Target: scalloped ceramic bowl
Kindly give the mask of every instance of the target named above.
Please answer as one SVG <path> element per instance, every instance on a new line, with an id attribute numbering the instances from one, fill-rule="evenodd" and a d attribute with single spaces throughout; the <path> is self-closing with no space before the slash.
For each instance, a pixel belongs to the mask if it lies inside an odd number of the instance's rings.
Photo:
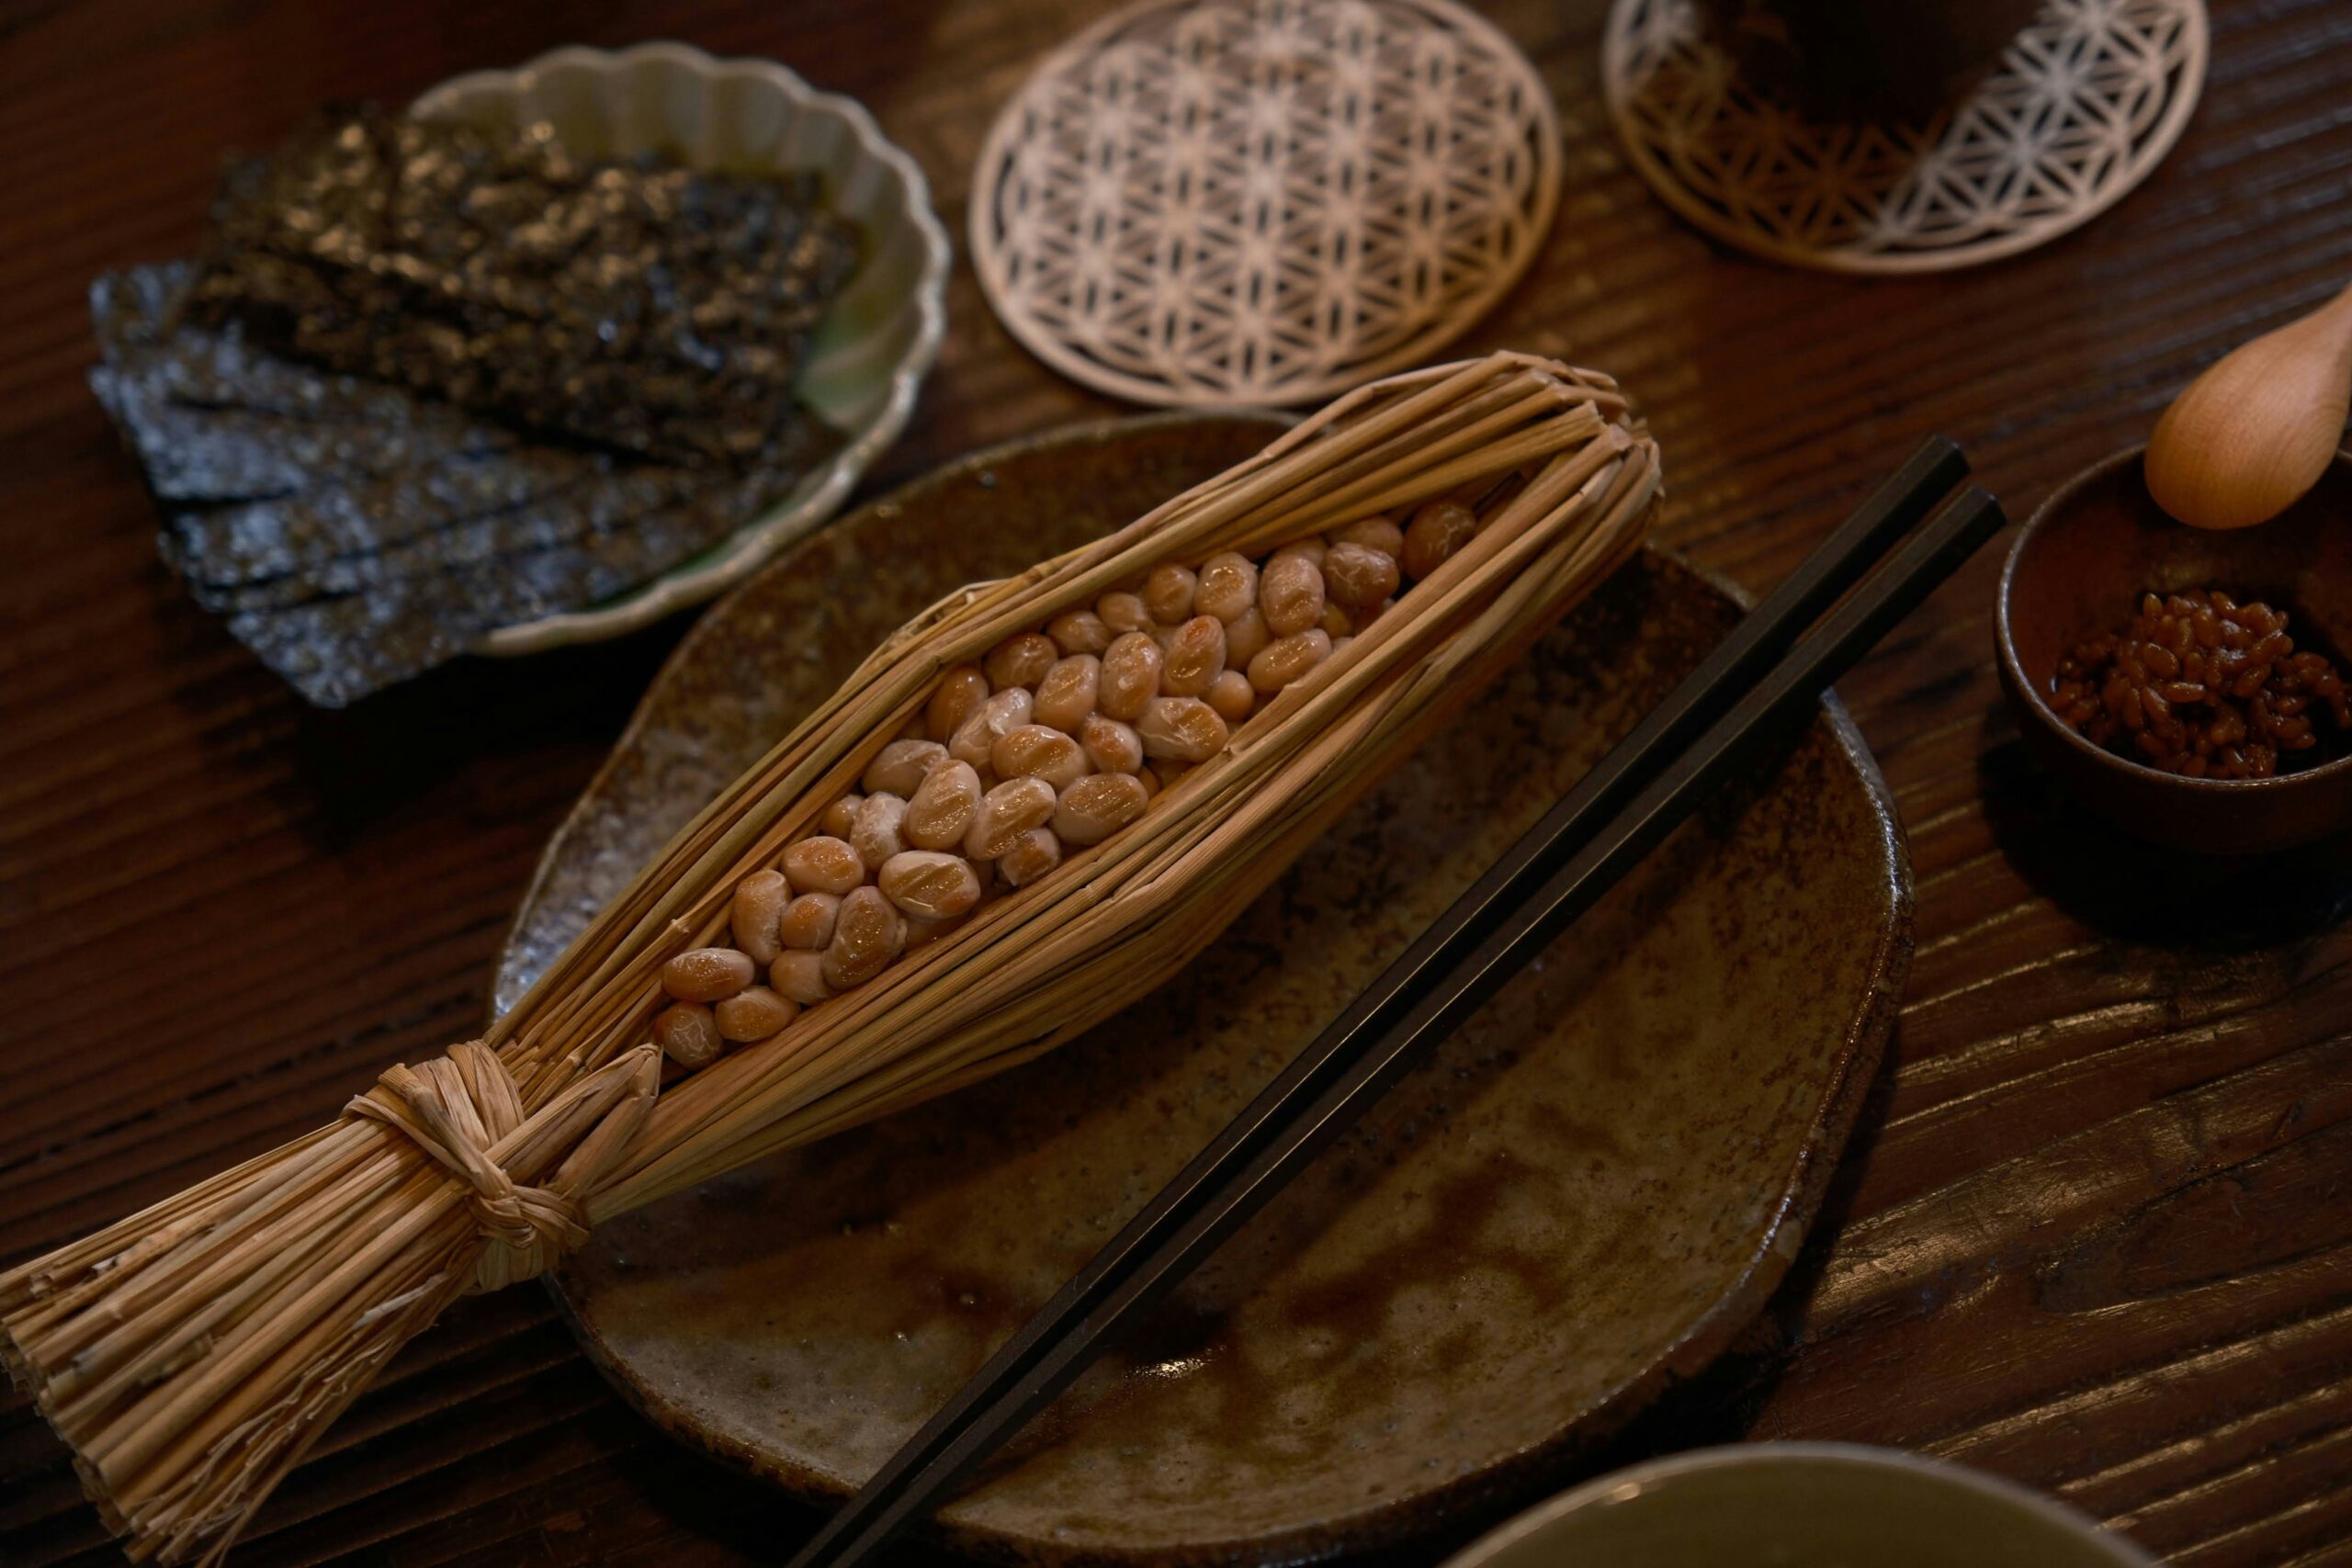
<path id="1" fill-rule="evenodd" d="M 718 60 L 691 47 L 665 41 L 609 52 L 574 47 L 554 51 L 514 70 L 474 72 L 442 84 L 418 97 L 410 111 L 420 118 L 497 125 L 548 121 L 569 149 L 591 155 L 670 150 L 695 168 L 820 170 L 828 203 L 865 229 L 866 246 L 859 272 L 820 324 L 799 389 L 803 400 L 847 436 L 842 448 L 768 511 L 725 541 L 611 602 L 499 628 L 481 638 L 474 651 L 505 657 L 622 635 L 723 592 L 831 516 L 873 461 L 904 428 L 943 336 L 949 241 L 931 205 L 925 177 L 910 157 L 886 141 L 864 107 L 846 97 L 819 93 L 780 64 L 757 59 Z"/>

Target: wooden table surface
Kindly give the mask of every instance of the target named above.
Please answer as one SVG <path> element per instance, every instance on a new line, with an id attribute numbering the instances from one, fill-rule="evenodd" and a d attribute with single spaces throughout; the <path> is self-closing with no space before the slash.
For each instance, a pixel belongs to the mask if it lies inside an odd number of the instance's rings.
<path id="1" fill-rule="evenodd" d="M 830 4 L 311 5 L 300 0 L 17 0 L 0 26 L 0 1259 L 20 1259 L 315 1124 L 382 1067 L 473 1032 L 506 919 L 539 850 L 684 625 L 521 663 L 465 662 L 340 715 L 310 711 L 190 604 L 158 561 L 149 502 L 88 391 L 85 285 L 99 270 L 190 249 L 224 150 L 267 145 L 322 100 L 406 98 L 455 71 L 516 62 L 554 44 L 668 38 L 786 61 L 819 86 L 857 96 L 922 166 L 959 237 L 971 162 L 991 116 L 1038 57 L 1093 8 L 1020 0 L 830 0 Z M 2182 1564 L 2352 1563 L 2352 877 L 2340 852 L 2224 875 L 2180 868 L 2082 819 L 2025 762 L 1992 673 L 1989 551 L 1844 686 L 1900 800 L 1918 878 L 1918 952 L 1891 1059 L 1807 1253 L 1747 1346 L 1647 1417 L 1595 1463 L 1742 1435 L 1911 1445 L 2049 1487 Z M 1618 374 L 1647 408 L 1668 465 L 1666 540 L 1753 588 L 1768 586 L 1923 432 L 1952 434 L 2018 517 L 2066 475 L 2143 434 L 2173 389 L 2226 346 L 2315 304 L 2352 273 L 2352 9 L 2318 0 L 2218 3 L 2205 101 L 2165 166 L 2089 229 L 2017 261 L 1946 277 L 1873 283 L 1775 269 L 1715 250 L 1668 215 L 1625 164 L 1598 101 L 1599 0 L 1510 0 L 1494 12 L 1555 89 L 1566 137 L 1566 196 L 1538 266 L 1466 343 L 1556 351 Z M 666 1443 L 589 1371 L 536 1288 L 467 1302 L 405 1357 L 268 1507 L 237 1562 L 690 1563 L 776 1561 L 807 1531 L 808 1514 Z M 959 261 L 946 345 L 911 428 L 867 482 L 868 494 L 974 446 L 1114 409 L 1045 370 L 1000 331 Z M 0 1406 L 0 1563 L 119 1562 L 48 1432 L 18 1398 Z"/>

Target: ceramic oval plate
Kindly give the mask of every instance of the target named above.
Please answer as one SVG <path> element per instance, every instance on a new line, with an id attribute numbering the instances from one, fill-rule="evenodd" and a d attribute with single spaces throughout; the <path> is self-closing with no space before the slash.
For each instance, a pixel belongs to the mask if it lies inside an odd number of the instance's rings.
<path id="1" fill-rule="evenodd" d="M 1794 1254 L 1883 1045 L 1909 945 L 1908 871 L 1883 783 L 1843 713 L 1830 704 L 1762 786 L 1722 800 L 1667 845 L 1198 1273 L 1145 1330 L 1027 1430 L 939 1520 L 956 1545 L 1030 1561 L 1197 1563 L 1292 1560 L 1413 1533 L 1465 1504 L 1522 1491 L 1723 1348 L 1761 1304 Z M 1175 985 L 1062 1051 L 988 1083 L 605 1224 L 554 1283 L 588 1351 L 639 1409 L 680 1438 L 810 1496 L 848 1493 L 1307 1040 L 1723 635 L 1738 607 L 1690 570 L 1652 554 L 1633 564 L 1320 841 Z M 552 844 L 507 951 L 499 999 L 510 1001 L 639 863 L 905 617 L 956 585 L 1014 570 L 1118 524 L 1263 444 L 1262 421 L 1172 414 L 1057 435 L 961 462 L 856 513 L 782 558 L 701 621 L 654 685 L 611 760 Z"/>

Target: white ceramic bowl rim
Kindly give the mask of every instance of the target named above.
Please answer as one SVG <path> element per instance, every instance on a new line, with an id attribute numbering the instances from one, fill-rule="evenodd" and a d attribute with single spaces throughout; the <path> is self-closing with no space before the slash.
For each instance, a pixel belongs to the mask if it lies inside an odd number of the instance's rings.
<path id="1" fill-rule="evenodd" d="M 686 43 L 656 40 L 613 52 L 571 45 L 547 52 L 514 69 L 477 71 L 447 80 L 418 96 L 410 111 L 426 118 L 468 97 L 492 93 L 524 97 L 549 73 L 585 70 L 616 76 L 648 64 L 667 64 L 701 77 L 752 77 L 775 89 L 798 115 L 831 118 L 846 126 L 861 159 L 886 167 L 903 196 L 903 218 L 918 238 L 923 254 L 910 299 L 917 317 L 913 335 L 890 372 L 887 397 L 825 463 L 808 472 L 784 498 L 721 543 L 611 601 L 495 629 L 476 641 L 473 652 L 509 657 L 626 634 L 718 594 L 833 514 L 866 469 L 908 424 L 922 378 L 934 362 L 944 336 L 945 283 L 952 259 L 948 235 L 932 207 L 926 177 L 910 155 L 886 140 L 865 107 L 844 96 L 818 92 L 778 62 L 756 58 L 718 59 Z"/>
<path id="2" fill-rule="evenodd" d="M 1774 1441 L 1724 1445 L 1657 1458 L 1606 1473 L 1526 1510 L 1445 1560 L 1440 1568 L 1479 1568 L 1567 1516 L 1603 1501 L 1627 1486 L 1661 1483 L 1682 1475 L 1731 1469 L 1769 1468 L 1789 1461 L 1822 1462 L 1907 1474 L 1976 1494 L 2030 1516 L 2107 1551 L 2119 1568 L 2160 1568 L 2155 1560 L 2126 1538 L 2104 1529 L 2095 1518 L 2074 1506 L 2015 1482 L 1965 1466 L 1896 1449 L 1864 1444 L 1825 1441 Z"/>

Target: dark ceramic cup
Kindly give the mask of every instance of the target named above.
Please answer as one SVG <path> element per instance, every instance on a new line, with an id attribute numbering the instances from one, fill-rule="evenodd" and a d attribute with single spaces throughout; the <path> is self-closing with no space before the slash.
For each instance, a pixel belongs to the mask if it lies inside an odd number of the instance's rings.
<path id="1" fill-rule="evenodd" d="M 1951 104 L 1991 71 L 2015 35 L 2035 18 L 2041 0 L 1705 0 L 1704 10 L 1716 35 L 1750 83 L 1788 98 L 1815 119 L 1922 121 Z"/>
<path id="2" fill-rule="evenodd" d="M 2218 587 L 2288 609 L 2298 641 L 2312 637 L 2335 656 L 2352 649 L 2352 455 L 2340 454 L 2314 491 L 2284 515 L 2257 527 L 2224 533 L 2188 528 L 2165 514 L 2147 492 L 2137 446 L 2087 469 L 2054 492 L 2026 524 L 2009 554 L 1997 593 L 1996 629 L 2001 680 L 2025 741 L 2032 754 L 2093 809 L 2143 840 L 2201 854 L 2256 854 L 2307 844 L 2352 827 L 2352 756 L 2265 780 L 2191 779 L 2144 767 L 2092 744 L 2060 719 L 2048 702 L 2059 660 L 2086 636 L 2127 626 L 2142 592 Z"/>

